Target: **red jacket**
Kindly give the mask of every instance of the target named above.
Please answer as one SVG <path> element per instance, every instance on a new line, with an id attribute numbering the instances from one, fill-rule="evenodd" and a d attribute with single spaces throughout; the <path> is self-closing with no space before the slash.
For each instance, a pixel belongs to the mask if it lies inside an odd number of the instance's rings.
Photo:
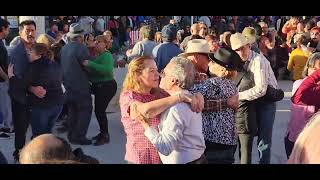
<path id="1" fill-rule="evenodd" d="M 320 81 L 320 70 L 318 70 L 316 71 L 304 80 L 296 92 L 292 97 L 291 99 L 293 103 L 303 105 L 313 105 L 317 107 L 317 110 L 320 106 L 320 84 L 317 83 Z"/>

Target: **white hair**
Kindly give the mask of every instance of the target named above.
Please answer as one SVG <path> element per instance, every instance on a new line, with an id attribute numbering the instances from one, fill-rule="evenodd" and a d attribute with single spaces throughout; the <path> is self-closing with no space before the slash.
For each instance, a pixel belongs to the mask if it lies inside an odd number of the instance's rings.
<path id="1" fill-rule="evenodd" d="M 195 77 L 195 68 L 191 61 L 183 57 L 179 56 L 180 57 L 175 57 L 171 59 L 170 64 L 172 64 L 173 68 L 172 67 L 173 71 L 169 73 L 178 81 L 177 85 L 181 88 L 184 89 L 188 89 L 193 85 Z"/>

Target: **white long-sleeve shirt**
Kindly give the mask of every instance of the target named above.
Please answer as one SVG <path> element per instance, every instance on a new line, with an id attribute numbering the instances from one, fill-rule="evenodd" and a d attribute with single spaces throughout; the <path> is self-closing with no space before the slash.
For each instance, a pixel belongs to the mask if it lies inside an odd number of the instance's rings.
<path id="1" fill-rule="evenodd" d="M 145 135 L 151 142 L 155 146 L 159 153 L 162 163 L 167 164 L 185 164 L 193 161 L 199 159 L 204 152 L 205 148 L 205 143 L 202 131 L 202 120 L 201 113 L 192 112 L 190 106 L 185 103 L 180 103 L 175 105 L 168 109 L 162 114 L 159 127 L 159 132 L 151 127 L 145 130 Z"/>
<path id="2" fill-rule="evenodd" d="M 273 71 L 271 67 L 270 62 L 266 59 L 264 55 L 251 51 L 248 60 L 250 62 L 248 66 L 247 70 L 253 73 L 255 86 L 254 87 L 242 92 L 239 92 L 239 100 L 247 100 L 251 101 L 259 98 L 265 95 L 266 94 L 267 86 L 270 85 L 274 87 L 274 88 L 278 88 L 278 84 Z"/>

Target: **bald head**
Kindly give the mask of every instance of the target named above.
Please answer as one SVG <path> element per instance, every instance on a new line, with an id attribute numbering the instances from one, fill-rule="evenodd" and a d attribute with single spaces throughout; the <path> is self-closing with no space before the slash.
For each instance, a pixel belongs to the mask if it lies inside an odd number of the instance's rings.
<path id="1" fill-rule="evenodd" d="M 28 143 L 22 150 L 20 154 L 20 163 L 23 164 L 40 164 L 49 160 L 57 159 L 58 160 L 67 160 L 71 158 L 72 156 L 72 150 L 70 145 L 63 139 L 55 136 L 56 135 L 50 134 L 45 134 L 38 136 Z"/>
<path id="2" fill-rule="evenodd" d="M 196 23 L 192 25 L 191 28 L 191 34 L 194 35 L 198 35 L 200 30 L 200 27 L 198 23 Z"/>

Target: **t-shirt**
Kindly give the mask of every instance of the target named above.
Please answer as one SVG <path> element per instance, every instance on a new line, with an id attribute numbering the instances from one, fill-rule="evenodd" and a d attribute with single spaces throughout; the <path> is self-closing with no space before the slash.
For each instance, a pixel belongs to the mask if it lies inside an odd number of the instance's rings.
<path id="1" fill-rule="evenodd" d="M 83 44 L 81 44 L 77 42 L 71 42 L 67 44 L 61 49 L 61 64 L 63 72 L 63 78 L 66 89 L 71 89 L 76 91 L 80 91 L 89 92 L 90 85 L 88 76 L 82 65 L 82 62 L 89 59 L 89 51 L 87 47 Z"/>
<path id="2" fill-rule="evenodd" d="M 152 53 L 157 65 L 158 69 L 158 71 L 160 71 L 165 68 L 165 67 L 169 62 L 172 58 L 182 53 L 181 49 L 175 43 L 169 42 L 165 42 L 163 43 L 158 45 L 154 48 Z"/>

